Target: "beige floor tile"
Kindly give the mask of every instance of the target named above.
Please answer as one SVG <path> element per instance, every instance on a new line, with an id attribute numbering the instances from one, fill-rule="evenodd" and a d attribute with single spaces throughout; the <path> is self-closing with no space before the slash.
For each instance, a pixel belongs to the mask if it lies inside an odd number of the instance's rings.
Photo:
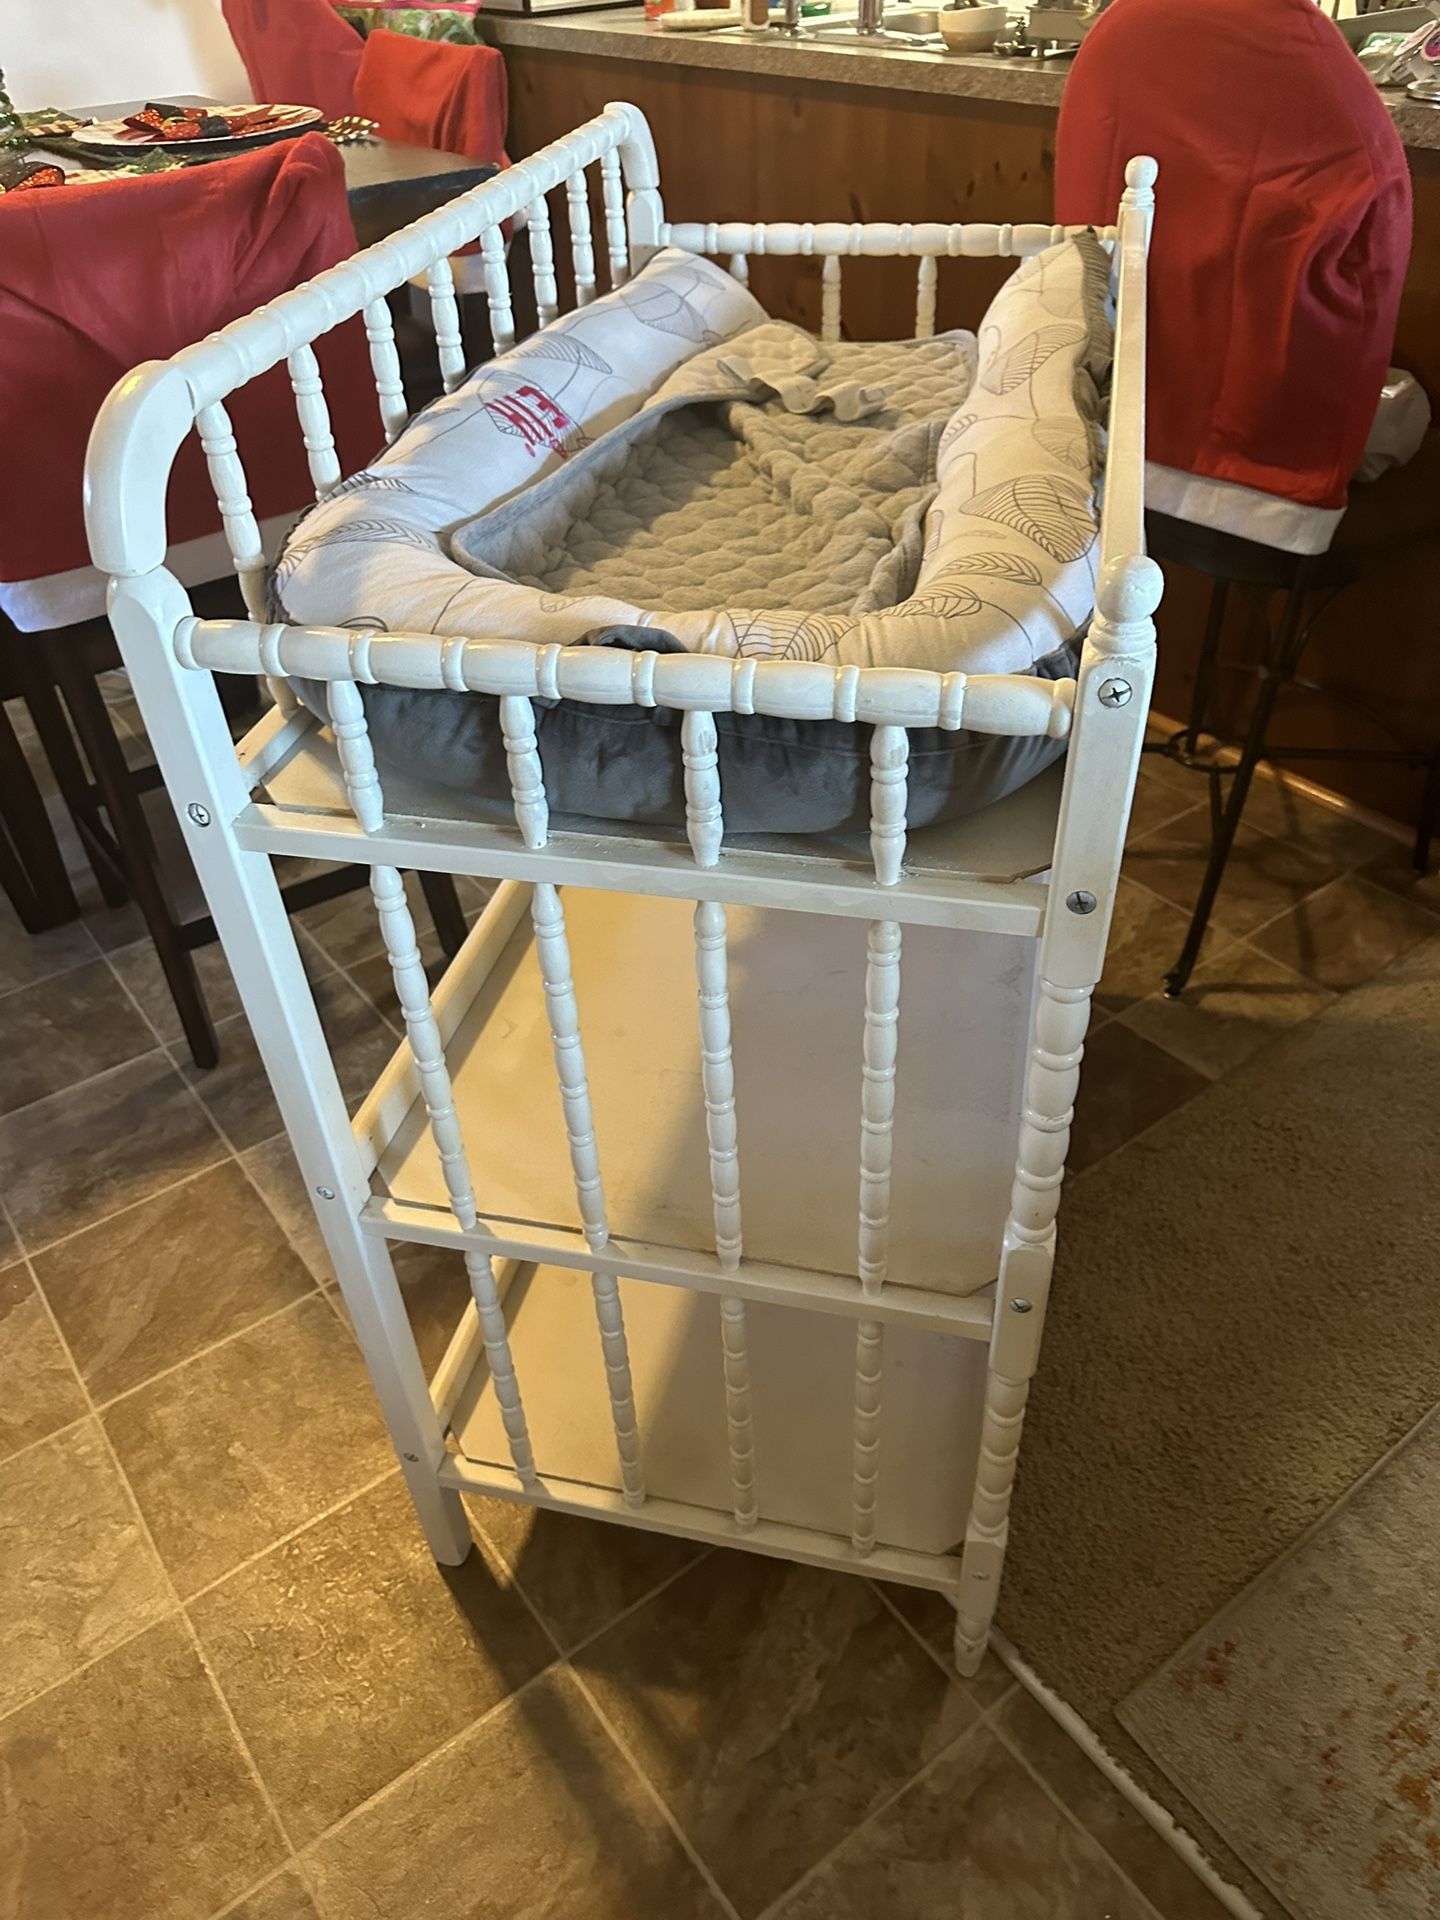
<path id="1" fill-rule="evenodd" d="M 154 1628 L 0 1724 L 0 1917 L 9 1920 L 203 1920 L 283 1858 L 283 1846 L 179 1618 Z"/>
<path id="2" fill-rule="evenodd" d="M 722 1552 L 711 1555 L 575 1656 L 574 1664 L 741 1916 L 751 1920 L 975 1719 L 976 1709 L 862 1580 L 749 1555 Z"/>
<path id="3" fill-rule="evenodd" d="M 985 1728 L 979 1729 L 849 1841 L 815 1879 L 782 1906 L 776 1920 L 951 1920 L 1151 1920 L 1145 1905 L 1129 1890 L 1096 1844 L 1080 1831 Z"/>
<path id="4" fill-rule="evenodd" d="M 463 1568 L 439 1570 L 431 1557 L 398 1474 L 237 1574 L 193 1604 L 192 1615 L 216 1677 L 296 1845 L 304 1845 L 529 1680 L 554 1658 L 553 1648 L 527 1608 L 477 1547 Z"/>
<path id="5" fill-rule="evenodd" d="M 527 1920 L 719 1920 L 720 1909 L 644 1790 L 612 1746 L 571 1676 L 559 1668 L 411 1774 L 316 1845 L 306 1859 L 325 1920 L 418 1920 L 420 1914 L 490 1920 L 522 1912 Z"/>
<path id="6" fill-rule="evenodd" d="M 1068 1160 L 1071 1173 L 1081 1172 L 1173 1110 L 1209 1084 L 1203 1074 L 1116 1019 L 1087 1039 Z"/>
<path id="7" fill-rule="evenodd" d="M 94 961 L 96 948 L 83 922 L 73 922 L 37 936 L 26 932 L 6 899 L 0 896 L 0 996 Z"/>
<path id="8" fill-rule="evenodd" d="M 1225 1910 L 1176 1854 L 1029 1694 L 1018 1688 L 997 1713 L 995 1724 L 1002 1735 L 1044 1780 L 1166 1920 L 1225 1920 Z"/>
<path id="9" fill-rule="evenodd" d="M 107 1401 L 313 1290 L 311 1277 L 276 1220 L 238 1165 L 230 1161 L 37 1255 L 36 1273 L 94 1400 Z"/>
<path id="10" fill-rule="evenodd" d="M 1239 938 L 1292 907 L 1331 878 L 1331 868 L 1299 844 L 1287 844 L 1244 824 L 1237 833 L 1211 919 L 1216 928 Z M 1209 852 L 1208 812 L 1203 806 L 1136 840 L 1126 852 L 1125 874 L 1190 914 L 1199 891 Z"/>
<path id="11" fill-rule="evenodd" d="M 599 1631 L 698 1558 L 703 1550 L 698 1544 L 648 1531 L 607 1524 L 505 1501 L 477 1497 L 466 1501 L 473 1519 L 496 1549 L 540 1616 L 567 1652 Z"/>
<path id="12" fill-rule="evenodd" d="M 23 1258 L 22 1250 L 8 1219 L 4 1214 L 0 1212 L 0 1273 Z"/>
<path id="13" fill-rule="evenodd" d="M 1179 781 L 1160 775 L 1151 756 L 1142 761 L 1133 797 L 1126 841 L 1133 841 L 1177 819 L 1207 801 L 1206 782 L 1198 777 L 1185 776 Z M 1179 771 L 1170 762 L 1160 762 L 1171 772 Z"/>
<path id="14" fill-rule="evenodd" d="M 1429 872 L 1421 874 L 1414 868 L 1410 846 L 1396 842 L 1390 845 L 1384 853 L 1365 863 L 1359 871 L 1363 878 L 1390 891 L 1397 893 L 1440 914 L 1440 866 L 1437 862 L 1440 846 L 1433 850 Z"/>
<path id="15" fill-rule="evenodd" d="M 956 1620 L 955 1607 L 942 1595 L 932 1590 L 887 1583 L 875 1583 L 881 1586 L 885 1597 L 941 1659 L 949 1672 L 953 1673 L 953 1649 Z M 987 1649 L 978 1672 L 972 1679 L 956 1675 L 958 1683 L 970 1694 L 982 1711 L 994 1705 L 1014 1684 L 1009 1671 L 993 1653 Z"/>
<path id="16" fill-rule="evenodd" d="M 1094 995 L 1094 1011 L 1099 1014 L 1115 1014 L 1158 989 L 1180 953 L 1189 923 L 1188 913 L 1122 875 L 1117 891 L 1103 975 Z"/>
<path id="17" fill-rule="evenodd" d="M 0 1274 L 0 1461 L 80 1418 L 87 1408 L 78 1380 L 25 1265 L 17 1265 Z"/>
<path id="18" fill-rule="evenodd" d="M 218 1025 L 221 1052 L 219 1066 L 200 1071 L 187 1058 L 181 1069 L 233 1146 L 243 1150 L 272 1137 L 282 1129 L 282 1121 L 247 1020 L 242 1013 Z M 396 1048 L 397 1036 L 381 1019 L 372 1006 L 337 974 L 327 974 L 312 982 L 315 999 L 330 1044 L 344 1094 L 353 1107 L 364 1096 Z"/>
<path id="19" fill-rule="evenodd" d="M 183 1035 L 179 1016 L 153 944 L 147 939 L 114 951 L 109 956 L 110 963 L 162 1039 L 179 1041 Z M 222 949 L 216 944 L 196 949 L 193 956 L 200 985 L 213 1020 L 219 1023 L 240 1011 L 240 998 Z"/>
<path id="20" fill-rule="evenodd" d="M 5 1035 L 5 1068 L 0 1080 L 0 1111 L 11 1112 L 102 1073 L 153 1049 L 153 1035 L 103 960 L 96 958 L 87 964 L 8 994 L 0 1005 Z"/>
<path id="21" fill-rule="evenodd" d="M 0 1166 L 5 1169 L 5 1199 L 19 1231 L 33 1251 L 93 1223 L 227 1157 L 225 1147 L 164 1054 L 157 1051 L 0 1119 Z"/>
<path id="22" fill-rule="evenodd" d="M 298 1873 L 287 1869 L 228 1913 L 225 1920 L 319 1920 L 318 1912 Z"/>
<path id="23" fill-rule="evenodd" d="M 384 943 L 378 917 L 368 888 L 361 889 L 304 910 L 296 918 L 337 965 L 348 969 L 358 962 L 382 952 Z M 430 917 L 416 875 L 406 874 L 406 897 L 424 946 L 431 935 Z"/>
<path id="24" fill-rule="evenodd" d="M 326 1303 L 316 1295 L 110 1405 L 102 1416 L 167 1565 L 184 1595 L 209 1584 L 384 1472 L 394 1456 L 357 1350 Z"/>
<path id="25" fill-rule="evenodd" d="M 1344 875 L 1254 936 L 1254 944 L 1278 961 L 1337 993 L 1366 981 L 1403 952 L 1440 932 L 1440 919 L 1406 897 L 1377 886 L 1356 875 Z"/>
<path id="26" fill-rule="evenodd" d="M 87 1420 L 0 1465 L 0 1713 L 61 1680 L 174 1609 L 161 1567 L 147 1541 L 96 1425 Z"/>
<path id="27" fill-rule="evenodd" d="M 243 1154 L 241 1161 L 314 1278 L 321 1285 L 334 1284 L 335 1277 L 313 1207 L 287 1136 L 282 1133 Z"/>
<path id="28" fill-rule="evenodd" d="M 1330 992 L 1245 943 L 1229 943 L 1215 957 L 1201 960 L 1181 998 L 1172 1001 L 1154 993 L 1122 1014 L 1123 1023 L 1206 1076 L 1216 1079 L 1236 1067 L 1278 1034 L 1320 1012 L 1335 997 Z"/>
<path id="29" fill-rule="evenodd" d="M 1324 862 L 1332 877 L 1374 859 L 1383 859 L 1396 843 L 1382 831 L 1258 773 L 1247 796 L 1244 817 L 1247 824 L 1282 840 L 1302 847 L 1307 853 Z"/>

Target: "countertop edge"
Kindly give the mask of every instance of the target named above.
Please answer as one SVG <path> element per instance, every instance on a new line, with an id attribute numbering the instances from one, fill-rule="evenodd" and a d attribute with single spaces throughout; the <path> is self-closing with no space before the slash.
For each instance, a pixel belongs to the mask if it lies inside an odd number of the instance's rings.
<path id="1" fill-rule="evenodd" d="M 796 44 L 775 36 L 745 36 L 734 33 L 666 33 L 647 27 L 637 7 L 561 15 L 527 16 L 486 11 L 481 17 L 485 39 L 498 47 L 572 53 L 590 57 L 890 91 L 948 97 L 999 106 L 1057 110 L 1064 88 L 1066 67 L 980 56 Z M 1440 110 L 1391 94 L 1382 94 L 1405 147 L 1411 152 L 1440 150 Z"/>

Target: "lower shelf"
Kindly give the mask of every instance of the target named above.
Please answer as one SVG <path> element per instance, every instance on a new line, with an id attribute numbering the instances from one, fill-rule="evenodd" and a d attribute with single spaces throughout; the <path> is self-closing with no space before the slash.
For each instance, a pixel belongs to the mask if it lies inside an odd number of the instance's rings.
<path id="1" fill-rule="evenodd" d="M 747 1310 L 758 1502 L 764 1522 L 839 1536 L 843 1551 L 815 1551 L 816 1560 L 843 1560 L 850 1531 L 855 1363 L 855 1323 L 820 1313 L 767 1305 Z M 880 1427 L 879 1546 L 916 1554 L 949 1555 L 963 1535 L 976 1461 L 986 1355 L 979 1342 L 893 1327 L 886 1333 Z M 723 1538 L 733 1526 L 719 1308 L 716 1298 L 655 1284 L 620 1282 L 648 1495 L 702 1511 L 713 1520 L 672 1529 Z M 606 1381 L 589 1277 L 572 1269 L 522 1269 L 506 1292 L 505 1311 L 537 1468 L 546 1481 L 618 1497 L 620 1485 Z M 490 1378 L 482 1358 L 455 1399 L 450 1426 L 462 1460 L 504 1472 L 511 1462 Z M 945 1569 L 935 1569 L 933 1584 L 945 1584 Z"/>

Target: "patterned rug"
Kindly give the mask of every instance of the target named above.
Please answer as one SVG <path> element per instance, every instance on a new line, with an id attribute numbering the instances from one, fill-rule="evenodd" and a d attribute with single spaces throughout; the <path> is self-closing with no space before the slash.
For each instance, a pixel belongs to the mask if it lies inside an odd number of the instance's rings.
<path id="1" fill-rule="evenodd" d="M 1433 1415 L 1307 1539 L 1219 1615 L 1117 1709 L 1119 1719 L 1291 1911 L 1307 1920 L 1429 1920 L 1440 1904 L 1440 1588 L 1434 1573 L 1434 1523 L 1440 1480 L 1440 1419 Z"/>
<path id="2" fill-rule="evenodd" d="M 1323 1832 L 1304 1828 L 1306 1799 L 1362 1803 L 1371 1824 L 1383 1782 L 1318 1789 L 1281 1757 L 1230 1802 L 1204 1784 L 1200 1718 L 1180 1789 L 1127 1730 L 1116 1710 L 1192 1641 L 1225 1650 L 1209 1624 L 1314 1529 L 1440 1402 L 1440 1315 L 1434 1311 L 1440 1188 L 1435 1176 L 1440 1091 L 1440 940 L 1429 940 L 1077 1179 L 1067 1194 L 1045 1348 L 1029 1407 L 999 1624 L 1024 1657 L 1264 1913 L 1307 1920 L 1440 1913 L 1440 1873 L 1428 1868 L 1429 1907 L 1400 1906 L 1399 1871 L 1371 1905 L 1317 1906 L 1308 1886 L 1353 1857 L 1372 1872 L 1357 1840 L 1328 1855 Z M 1432 1564 L 1440 1474 L 1409 1541 L 1387 1538 L 1368 1573 L 1376 1619 L 1418 1635 L 1415 1648 L 1384 1641 L 1361 1665 L 1337 1648 L 1351 1685 L 1413 1694 L 1404 1658 L 1426 1659 L 1421 1579 Z M 1248 1666 L 1238 1682 L 1196 1681 L 1195 1695 L 1226 1692 L 1229 1734 L 1248 1713 L 1251 1730 L 1279 1707 L 1262 1705 L 1258 1671 Z M 1351 1701 L 1320 1671 L 1317 1647 L 1317 1672 L 1302 1711 L 1322 1734 Z M 1249 1867 L 1259 1831 L 1268 1834 L 1267 1887 Z M 1432 1602 L 1427 1661 L 1440 1666 Z M 1233 1741 L 1226 1765 L 1239 1774 L 1245 1745 Z M 1364 1598 L 1358 1583 L 1336 1601 L 1341 1609 Z M 1394 1616 L 1385 1588 L 1397 1582 Z"/>

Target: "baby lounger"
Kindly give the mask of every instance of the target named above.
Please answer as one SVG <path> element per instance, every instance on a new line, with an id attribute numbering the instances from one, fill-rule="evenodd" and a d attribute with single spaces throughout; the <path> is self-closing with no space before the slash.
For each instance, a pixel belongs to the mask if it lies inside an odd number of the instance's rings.
<path id="1" fill-rule="evenodd" d="M 771 322 L 734 276 L 674 246 L 654 254 L 634 278 L 481 366 L 301 521 L 271 576 L 270 611 L 280 620 L 391 631 L 520 635 L 542 645 L 598 644 L 859 664 L 1070 674 L 1093 599 L 1101 436 L 1096 385 L 1109 371 L 1108 255 L 1084 232 L 1028 258 L 993 302 L 981 330 L 890 342 L 817 341 L 793 326 Z M 864 825 L 869 731 L 830 723 L 734 713 L 718 726 L 717 747 L 733 831 L 825 830 Z M 590 817 L 684 823 L 672 715 L 547 702 L 536 735 L 553 806 Z M 367 718 L 382 766 L 424 756 L 432 777 L 467 793 L 508 800 L 509 785 L 495 701 L 376 687 L 366 694 Z M 1003 795 L 1063 751 L 1063 742 L 936 731 L 910 740 L 909 824 L 956 818 Z M 301 690 L 324 714 L 324 689 Z"/>
<path id="2" fill-rule="evenodd" d="M 957 1606 L 956 1662 L 974 1672 L 994 1613 L 1022 1418 L 1045 1319 L 1058 1203 L 1091 993 L 1100 973 L 1150 690 L 1160 573 L 1143 553 L 1145 262 L 1155 165 L 1133 161 L 1116 225 L 1082 241 L 1042 226 L 677 223 L 666 220 L 649 129 L 634 107 L 620 105 L 385 242 L 117 388 L 98 421 L 88 461 L 89 527 L 121 647 L 281 1108 L 429 1545 L 442 1563 L 466 1557 L 465 1490 L 935 1588 Z M 666 404 L 666 380 L 728 382 L 717 419 L 803 487 L 814 468 L 785 436 L 827 410 L 880 421 L 864 392 L 887 364 L 961 370 L 969 385 L 934 478 L 912 462 L 913 497 L 886 516 L 856 476 L 836 563 L 867 555 L 857 608 L 757 607 L 751 634 L 684 592 L 657 608 L 627 589 L 626 556 L 643 555 L 624 465 L 581 445 Z M 351 1121 L 271 868 L 273 855 L 366 861 L 405 1024 L 395 1055 Z M 721 730 L 751 720 L 859 742 L 867 830 L 748 837 L 734 831 Z M 673 760 L 683 825 L 616 823 L 558 810 L 566 768 L 537 748 L 537 713 L 636 715 Z M 224 402 L 232 391 L 286 360 L 319 501 L 280 561 L 262 550 Z M 205 448 L 250 617 L 201 621 L 165 564 L 167 470 L 192 427 Z M 921 829 L 909 804 L 915 740 L 1069 746 L 1063 761 L 977 813 Z M 476 397 L 514 426 L 511 473 L 535 457 L 534 519 L 502 497 L 416 504 L 440 422 L 477 435 Z M 349 479 L 338 469 L 313 342 L 359 315 L 368 335 L 389 456 Z M 436 765 L 418 728 L 398 758 L 376 761 L 386 715 L 420 699 L 496 716 L 507 791 L 505 812 Z M 433 1378 L 423 1373 L 389 1251 L 406 1240 L 462 1252 L 473 1297 Z M 859 253 L 917 260 L 916 341 L 868 353 L 841 338 L 841 260 Z M 484 913 L 431 993 L 401 875 L 409 869 L 480 875 L 496 883 Z M 410 437 L 386 294 L 425 274 L 446 394 Z M 825 321 L 819 346 L 756 315 L 744 286 L 747 256 L 820 256 Z M 996 253 L 1022 259 L 988 336 L 933 335 L 939 262 Z M 592 426 L 555 396 L 553 369 L 619 367 L 645 312 L 712 335 L 598 396 Z M 499 360 L 469 377 L 448 256 L 479 239 Z M 1093 553 L 1094 435 L 1081 419 L 1101 337 L 1100 266 L 1116 299 L 1103 512 Z M 1058 467 L 961 472 L 969 414 L 987 411 Z M 541 328 L 517 345 L 500 227 L 526 210 Z M 215 672 L 268 675 L 275 707 L 236 749 L 214 687 Z M 555 582 L 553 532 L 621 525 L 576 590 Z M 551 200 L 567 215 L 576 311 L 561 321 Z M 1097 599 L 1074 676 L 1044 667 L 1083 618 Z M 1055 550 L 1039 582 L 1012 563 L 1037 528 Z M 598 295 L 590 169 L 596 169 L 610 291 Z M 925 665 L 895 663 L 891 628 L 924 633 Z M 380 578 L 351 570 L 410 552 L 418 569 Z M 1058 309 L 1007 335 L 1022 301 Z M 922 380 L 887 425 L 903 438 Z M 998 608 L 980 646 L 973 600 Z M 591 510 L 610 488 L 618 519 Z"/>

